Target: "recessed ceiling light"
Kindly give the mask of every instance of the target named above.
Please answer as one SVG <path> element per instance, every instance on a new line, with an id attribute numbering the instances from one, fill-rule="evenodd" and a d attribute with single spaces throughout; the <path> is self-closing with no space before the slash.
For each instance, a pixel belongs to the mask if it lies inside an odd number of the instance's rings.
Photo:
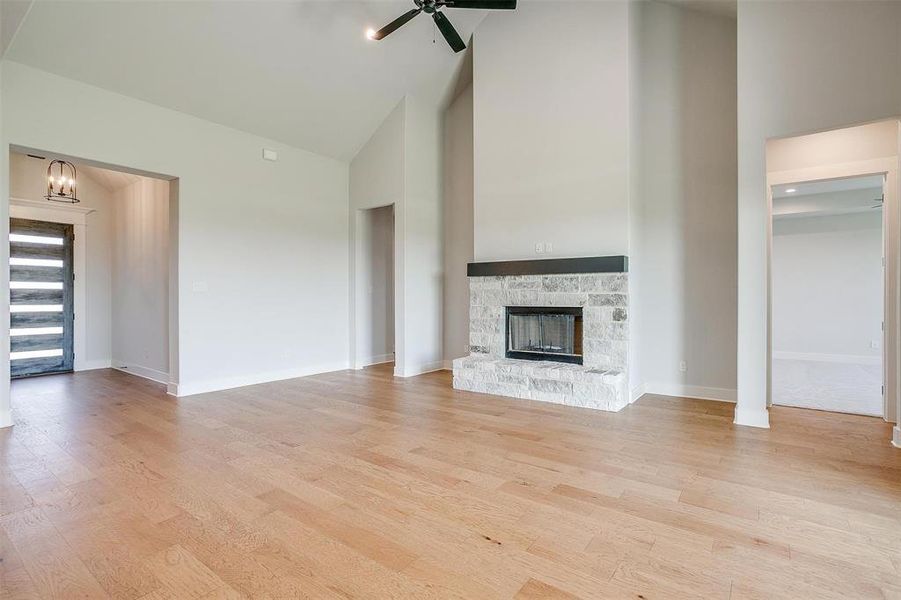
<path id="1" fill-rule="evenodd" d="M 787 188 L 786 190 L 785 188 L 785 193 L 794 193 L 797 191 L 796 188 Z"/>

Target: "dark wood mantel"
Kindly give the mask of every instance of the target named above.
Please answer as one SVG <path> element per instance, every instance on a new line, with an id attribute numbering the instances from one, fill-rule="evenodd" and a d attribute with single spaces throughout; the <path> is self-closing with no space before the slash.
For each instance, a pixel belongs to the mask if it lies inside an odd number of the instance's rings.
<path id="1" fill-rule="evenodd" d="M 539 275 L 602 273 L 628 273 L 628 256 L 612 256 L 567 258 L 467 263 L 467 273 L 468 277 L 494 276 Z"/>

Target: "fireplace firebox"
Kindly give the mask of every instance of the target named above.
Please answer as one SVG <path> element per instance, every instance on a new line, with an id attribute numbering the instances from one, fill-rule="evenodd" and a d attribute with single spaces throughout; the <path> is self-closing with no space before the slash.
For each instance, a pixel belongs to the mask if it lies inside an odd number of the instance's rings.
<path id="1" fill-rule="evenodd" d="M 582 307 L 537 307 L 507 306 L 506 311 L 506 358 L 583 364 L 582 333 Z"/>

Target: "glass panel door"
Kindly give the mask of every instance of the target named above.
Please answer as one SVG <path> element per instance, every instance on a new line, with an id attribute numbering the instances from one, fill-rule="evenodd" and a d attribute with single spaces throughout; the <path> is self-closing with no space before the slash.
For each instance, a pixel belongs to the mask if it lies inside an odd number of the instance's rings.
<path id="1" fill-rule="evenodd" d="M 73 331 L 73 225 L 20 219 L 10 219 L 10 370 L 12 378 L 70 371 L 74 364 Z"/>

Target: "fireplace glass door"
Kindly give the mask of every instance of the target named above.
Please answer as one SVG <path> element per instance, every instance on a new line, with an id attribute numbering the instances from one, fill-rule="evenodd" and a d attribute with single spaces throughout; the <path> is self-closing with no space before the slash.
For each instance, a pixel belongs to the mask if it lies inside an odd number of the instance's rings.
<path id="1" fill-rule="evenodd" d="M 506 357 L 511 358 L 519 358 L 531 360 L 544 360 L 582 364 L 582 321 L 581 308 L 544 307 L 507 307 L 507 342 Z"/>

